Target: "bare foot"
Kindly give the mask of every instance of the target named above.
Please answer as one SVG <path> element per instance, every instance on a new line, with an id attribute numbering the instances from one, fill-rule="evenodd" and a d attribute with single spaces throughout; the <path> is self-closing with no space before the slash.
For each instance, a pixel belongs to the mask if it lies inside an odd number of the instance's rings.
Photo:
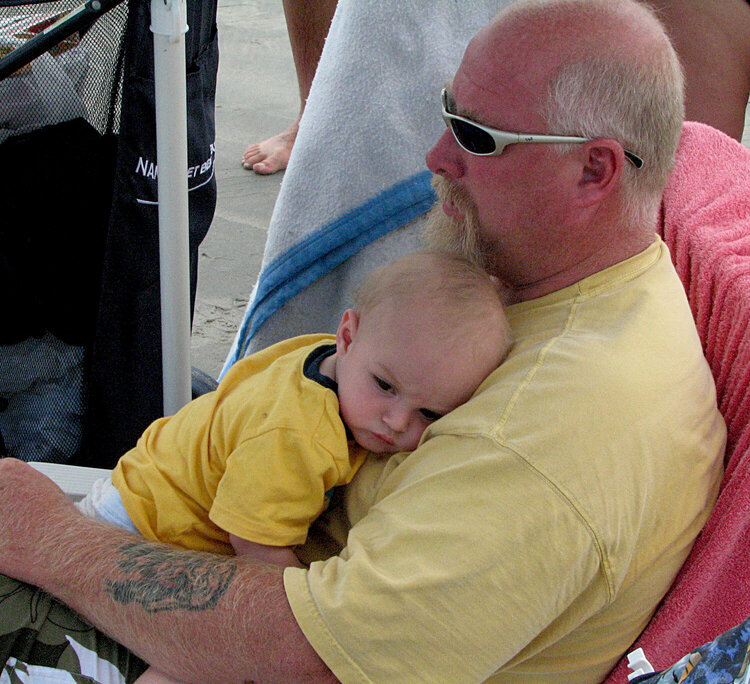
<path id="1" fill-rule="evenodd" d="M 252 170 L 261 175 L 266 175 L 275 173 L 286 168 L 298 132 L 299 118 L 286 129 L 280 133 L 260 143 L 251 144 L 246 150 L 242 159 L 242 166 L 248 170 Z"/>

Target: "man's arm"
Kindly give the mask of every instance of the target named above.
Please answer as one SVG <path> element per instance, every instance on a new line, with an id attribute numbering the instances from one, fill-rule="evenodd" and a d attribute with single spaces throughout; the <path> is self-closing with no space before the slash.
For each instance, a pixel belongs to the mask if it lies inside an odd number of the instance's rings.
<path id="1" fill-rule="evenodd" d="M 0 463 L 0 572 L 41 587 L 86 617 L 95 625 L 164 673 L 185 681 L 337 681 L 306 640 L 294 618 L 284 592 L 281 568 L 233 557 L 219 557 L 149 542 L 82 516 L 53 482 L 18 460 L 2 459 Z"/>

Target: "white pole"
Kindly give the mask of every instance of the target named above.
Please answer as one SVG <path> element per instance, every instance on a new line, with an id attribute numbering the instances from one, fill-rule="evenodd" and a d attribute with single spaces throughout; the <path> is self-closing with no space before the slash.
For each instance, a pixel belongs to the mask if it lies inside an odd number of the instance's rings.
<path id="1" fill-rule="evenodd" d="M 190 321 L 189 235 L 185 40 L 184 35 L 187 30 L 185 0 L 151 0 L 151 30 L 154 34 L 154 63 L 158 180 L 158 201 L 162 338 L 163 397 L 165 415 L 173 414 L 191 400 Z"/>

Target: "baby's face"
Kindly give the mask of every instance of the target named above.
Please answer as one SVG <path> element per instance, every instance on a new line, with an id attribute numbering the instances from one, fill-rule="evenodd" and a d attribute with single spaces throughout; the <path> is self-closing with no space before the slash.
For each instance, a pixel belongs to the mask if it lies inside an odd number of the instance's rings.
<path id="1" fill-rule="evenodd" d="M 366 449 L 380 454 L 414 450 L 428 425 L 469 399 L 479 384 L 494 367 L 491 363 L 477 363 L 468 345 L 457 352 L 449 352 L 422 323 L 419 312 L 400 317 L 376 307 L 354 325 L 350 342 L 342 341 L 342 330 L 340 326 L 336 371 L 341 416 L 357 442 Z"/>

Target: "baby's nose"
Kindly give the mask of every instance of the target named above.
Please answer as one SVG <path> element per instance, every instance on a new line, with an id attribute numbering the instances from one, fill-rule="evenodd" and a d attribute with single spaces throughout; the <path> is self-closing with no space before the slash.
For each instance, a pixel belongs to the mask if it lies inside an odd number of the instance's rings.
<path id="1" fill-rule="evenodd" d="M 407 430 L 409 423 L 409 411 L 401 409 L 393 409 L 384 414 L 384 421 L 391 430 L 397 433 L 402 433 Z"/>

